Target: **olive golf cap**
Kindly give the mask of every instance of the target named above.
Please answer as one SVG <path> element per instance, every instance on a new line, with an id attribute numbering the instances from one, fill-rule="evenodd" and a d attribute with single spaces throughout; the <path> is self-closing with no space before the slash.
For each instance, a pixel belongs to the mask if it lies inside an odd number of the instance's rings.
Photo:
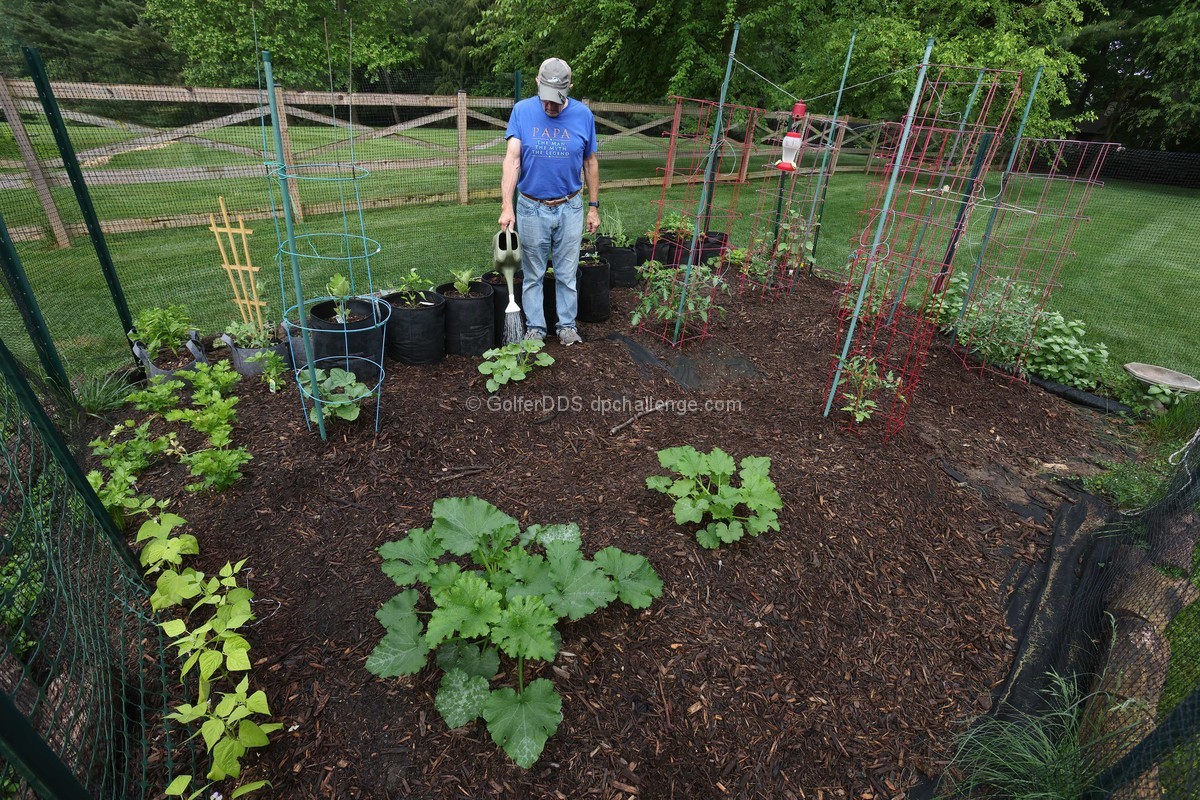
<path id="1" fill-rule="evenodd" d="M 540 100 L 561 104 L 567 103 L 568 92 L 571 86 L 571 69 L 566 62 L 558 58 L 548 58 L 542 64 L 537 75 L 538 93 Z"/>

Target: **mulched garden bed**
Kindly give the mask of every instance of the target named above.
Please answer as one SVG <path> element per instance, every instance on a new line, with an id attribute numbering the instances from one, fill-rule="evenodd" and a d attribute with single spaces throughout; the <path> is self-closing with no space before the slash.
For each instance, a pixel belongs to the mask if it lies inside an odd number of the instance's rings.
<path id="1" fill-rule="evenodd" d="M 659 367 L 636 363 L 614 332 L 625 332 L 635 290 L 615 289 L 612 321 L 583 327 L 583 346 L 546 346 L 558 363 L 497 394 L 503 408 L 491 411 L 476 359 L 450 357 L 437 367 L 389 367 L 378 436 L 367 412 L 354 424 L 332 424 L 328 444 L 306 429 L 294 388 L 272 396 L 257 381 L 242 380 L 235 440 L 254 454 L 243 481 L 216 497 L 190 495 L 178 464 L 144 477 L 142 490 L 170 499 L 200 540 L 196 568 L 214 571 L 227 561 L 247 558 L 259 619 L 250 630 L 255 685 L 265 689 L 282 730 L 247 774 L 271 780 L 270 798 L 341 798 L 888 798 L 941 769 L 951 735 L 990 706 L 990 692 L 1006 673 L 1013 646 L 1003 613 L 1013 574 L 1041 554 L 1049 536 L 1040 508 L 1060 502 L 1053 480 L 1066 470 L 1080 472 L 1104 446 L 1096 419 L 1032 387 L 967 373 L 942 341 L 936 342 L 902 434 L 883 444 L 881 419 L 856 434 L 820 416 L 836 332 L 830 283 L 808 278 L 790 299 L 736 307 L 704 347 L 684 349 L 706 380 L 700 389 L 685 389 Z M 643 612 L 618 603 L 564 629 L 563 653 L 532 673 L 552 679 L 564 697 L 562 725 L 532 769 L 518 769 L 490 739 L 481 722 L 450 732 L 432 705 L 440 673 L 431 668 L 410 679 L 378 680 L 363 667 L 383 631 L 373 613 L 398 590 L 380 571 L 376 547 L 428 523 L 436 497 L 478 495 L 527 524 L 576 521 L 588 554 L 610 544 L 647 557 L 665 582 L 664 596 Z M 782 531 L 708 552 L 674 522 L 667 498 L 644 488 L 645 477 L 660 473 L 656 450 L 682 444 L 772 458 L 771 473 L 783 498 Z M 652 413 L 620 428 L 645 400 L 698 402 L 695 414 Z M 709 401 L 740 401 L 740 411 L 703 411 Z M 678 356 L 660 343 L 638 340 L 666 361 Z"/>

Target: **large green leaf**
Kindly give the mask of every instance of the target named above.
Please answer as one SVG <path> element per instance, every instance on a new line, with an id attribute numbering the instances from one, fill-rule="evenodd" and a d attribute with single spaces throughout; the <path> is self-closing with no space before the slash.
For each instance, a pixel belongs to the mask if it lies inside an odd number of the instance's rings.
<path id="1" fill-rule="evenodd" d="M 378 550 L 384 561 L 381 569 L 400 586 L 405 587 L 417 582 L 428 582 L 438 568 L 436 561 L 445 551 L 434 532 L 426 529 L 417 528 L 410 530 L 406 538 L 382 545 Z"/>
<path id="2" fill-rule="evenodd" d="M 610 603 L 617 595 L 613 582 L 595 563 L 584 559 L 582 555 L 573 545 L 565 543 L 552 543 L 546 547 L 554 589 L 544 595 L 545 603 L 559 615 L 577 620 Z"/>
<path id="3" fill-rule="evenodd" d="M 521 548 L 514 548 L 507 553 L 505 565 L 514 582 L 507 590 L 506 595 L 510 599 L 517 596 L 528 595 L 541 596 L 555 588 L 548 564 L 543 556 L 529 553 Z"/>
<path id="4" fill-rule="evenodd" d="M 367 670 L 380 677 L 392 677 L 415 674 L 426 664 L 429 646 L 422 634 L 420 622 L 414 614 L 411 618 L 398 620 L 388 627 L 388 632 L 371 653 L 366 663 Z"/>
<path id="5" fill-rule="evenodd" d="M 493 642 L 512 658 L 519 657 L 551 661 L 557 653 L 557 648 L 552 632 L 559 617 L 537 596 L 520 596 L 512 600 L 502 612 L 499 622 L 492 628 L 491 637 Z"/>
<path id="6" fill-rule="evenodd" d="M 698 498 L 688 497 L 680 497 L 674 505 L 673 511 L 676 522 L 680 524 L 701 522 L 709 506 L 709 500 L 707 496 Z"/>
<path id="7" fill-rule="evenodd" d="M 707 467 L 713 479 L 726 480 L 734 474 L 736 467 L 736 463 L 732 457 L 720 448 L 715 448 L 706 456 Z"/>
<path id="8" fill-rule="evenodd" d="M 467 638 L 486 637 L 489 633 L 492 625 L 499 619 L 502 596 L 490 587 L 485 579 L 472 571 L 461 573 L 452 585 L 434 598 L 437 605 L 430 618 L 425 639 L 431 647 L 457 635 Z"/>
<path id="9" fill-rule="evenodd" d="M 681 447 L 668 448 L 658 452 L 659 461 L 662 467 L 673 470 L 686 477 L 696 477 L 706 473 L 706 458 L 693 447 L 689 446 Z"/>
<path id="10" fill-rule="evenodd" d="M 562 719 L 562 701 L 552 683 L 546 679 L 538 679 L 529 683 L 519 695 L 511 687 L 493 691 L 485 703 L 482 712 L 492 738 L 519 766 L 528 769 L 540 756 L 549 737 L 555 733 Z"/>
<path id="11" fill-rule="evenodd" d="M 434 501 L 432 531 L 437 535 L 445 549 L 456 555 L 467 555 L 481 546 L 486 538 L 501 534 L 514 538 L 519 534 L 519 522 L 479 497 L 462 498 L 442 498 Z"/>
<path id="12" fill-rule="evenodd" d="M 460 670 L 468 675 L 491 679 L 499 670 L 499 655 L 495 647 L 464 642 L 460 640 L 452 640 L 439 645 L 436 655 L 437 664 L 443 671 Z"/>
<path id="13" fill-rule="evenodd" d="M 414 589 L 408 589 L 396 595 L 381 606 L 375 615 L 379 622 L 388 630 L 397 627 L 417 619 L 415 608 L 418 601 L 418 592 Z"/>
<path id="14" fill-rule="evenodd" d="M 456 669 L 448 672 L 442 678 L 438 692 L 435 698 L 435 705 L 449 728 L 457 728 L 472 722 L 480 716 L 484 705 L 491 695 L 488 680 L 483 677 L 469 675 L 461 670 Z"/>
<path id="15" fill-rule="evenodd" d="M 640 555 L 626 553 L 615 547 L 607 547 L 597 552 L 593 559 L 599 567 L 614 580 L 617 593 L 620 600 L 634 608 L 647 608 L 653 599 L 662 596 L 663 585 L 661 580 L 646 558 Z"/>
<path id="16" fill-rule="evenodd" d="M 520 539 L 522 544 L 527 544 L 533 542 L 544 546 L 553 542 L 572 542 L 579 546 L 582 542 L 582 536 L 580 528 L 577 523 L 562 523 L 564 524 L 531 525 L 522 533 Z"/>

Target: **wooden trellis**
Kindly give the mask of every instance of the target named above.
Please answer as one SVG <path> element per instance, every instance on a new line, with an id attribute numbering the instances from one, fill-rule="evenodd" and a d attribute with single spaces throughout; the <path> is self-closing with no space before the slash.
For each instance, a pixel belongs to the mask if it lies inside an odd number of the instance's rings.
<path id="1" fill-rule="evenodd" d="M 248 245 L 248 237 L 254 231 L 245 227 L 243 216 L 238 215 L 236 227 L 231 225 L 223 196 L 219 196 L 218 200 L 223 223 L 219 228 L 213 215 L 209 215 L 209 229 L 215 235 L 222 260 L 222 265 L 229 278 L 234 297 L 233 303 L 238 307 L 244 323 L 253 325 L 260 329 L 264 327 L 263 310 L 267 304 L 258 297 L 257 279 L 258 267 L 253 266 Z M 241 252 L 239 255 L 238 240 L 239 235 L 241 242 Z"/>

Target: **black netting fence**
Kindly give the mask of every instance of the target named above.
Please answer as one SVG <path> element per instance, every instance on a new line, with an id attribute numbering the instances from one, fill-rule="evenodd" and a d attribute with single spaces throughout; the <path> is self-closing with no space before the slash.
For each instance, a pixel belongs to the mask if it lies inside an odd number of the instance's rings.
<path id="1" fill-rule="evenodd" d="M 102 508 L 90 503 L 77 486 L 82 476 L 28 387 L 15 373 L 7 349 L 0 348 L 0 647 L 0 798 L 159 798 L 174 775 L 196 773 L 191 735 L 166 719 L 169 703 L 179 691 L 178 672 L 171 677 L 166 639 L 149 604 L 149 592 Z"/>
<path id="2" fill-rule="evenodd" d="M 1087 494 L 1063 505 L 1056 514 L 1053 541 L 1048 557 L 1024 576 L 1010 600 L 1010 622 L 1020 641 L 1009 677 L 997 693 L 994 711 L 963 736 L 942 783 L 942 797 L 1138 798 L 1190 798 L 1200 796 L 1200 440 L 1199 433 L 1172 457 L 1175 473 L 1159 487 L 1153 505 L 1131 514 L 1115 514 Z"/>

